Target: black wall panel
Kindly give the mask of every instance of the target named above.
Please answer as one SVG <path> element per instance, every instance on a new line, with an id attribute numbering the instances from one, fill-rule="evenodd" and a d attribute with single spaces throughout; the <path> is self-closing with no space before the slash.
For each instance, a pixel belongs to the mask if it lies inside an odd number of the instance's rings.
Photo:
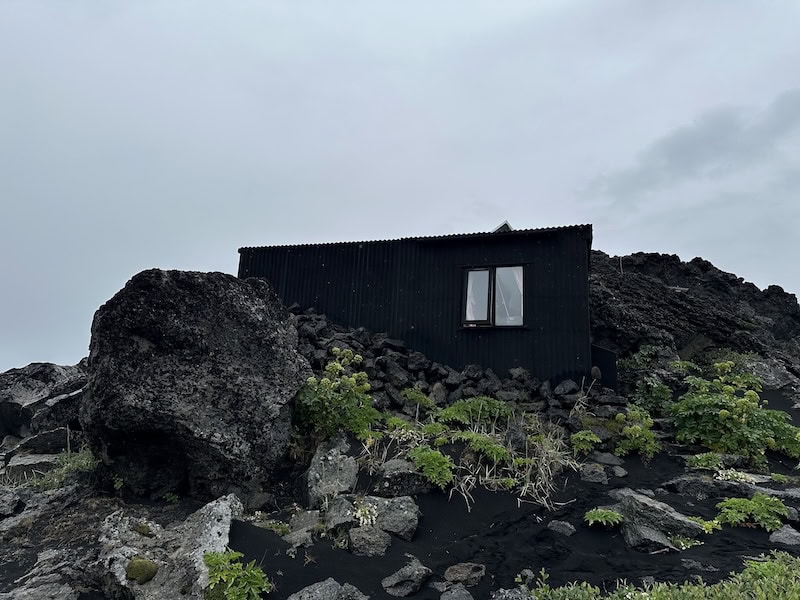
<path id="1" fill-rule="evenodd" d="M 362 327 L 405 340 L 408 347 L 424 352 L 430 359 L 458 368 L 471 363 L 494 369 L 502 377 L 510 367 L 523 366 L 538 378 L 556 381 L 569 377 L 579 380 L 591 370 L 588 277 L 591 228 L 590 224 L 560 228 L 366 242 L 247 248 L 240 249 L 239 277 L 263 277 L 270 281 L 285 303 L 311 307 L 347 327 Z M 470 267 L 524 265 L 524 326 L 520 328 L 463 328 L 465 271 Z"/>

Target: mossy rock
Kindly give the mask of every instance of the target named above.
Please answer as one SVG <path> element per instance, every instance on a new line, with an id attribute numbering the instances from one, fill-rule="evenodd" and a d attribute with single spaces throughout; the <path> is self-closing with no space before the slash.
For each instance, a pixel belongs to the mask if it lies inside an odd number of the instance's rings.
<path id="1" fill-rule="evenodd" d="M 137 555 L 130 560 L 126 570 L 126 577 L 130 580 L 135 580 L 138 584 L 142 584 L 146 583 L 152 579 L 158 571 L 158 565 L 153 561 L 144 557 Z"/>
<path id="2" fill-rule="evenodd" d="M 146 537 L 153 537 L 154 535 L 149 525 L 145 522 L 138 522 L 133 528 L 134 531 L 139 534 Z"/>

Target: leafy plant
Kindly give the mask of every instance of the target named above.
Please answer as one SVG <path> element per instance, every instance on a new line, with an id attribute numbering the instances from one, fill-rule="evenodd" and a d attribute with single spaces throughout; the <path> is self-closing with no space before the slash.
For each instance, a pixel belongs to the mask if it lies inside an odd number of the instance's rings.
<path id="1" fill-rule="evenodd" d="M 424 423 L 386 414 L 362 441 L 363 448 L 360 459 L 370 470 L 392 458 L 406 457 L 413 461 L 427 479 L 442 489 L 450 486 L 450 493 L 457 492 L 464 498 L 469 509 L 472 498 L 470 492 L 478 485 L 491 490 L 502 489 L 515 491 L 522 497 L 550 507 L 550 494 L 555 490 L 555 476 L 564 468 L 578 469 L 567 444 L 563 428 L 545 422 L 533 413 L 518 413 L 506 403 L 489 397 L 478 397 L 459 401 L 443 409 L 430 411 Z M 461 451 L 460 442 L 466 445 L 465 451 Z"/>
<path id="2" fill-rule="evenodd" d="M 707 452 L 691 456 L 686 459 L 687 466 L 695 469 L 716 470 L 722 469 L 723 463 L 721 455 L 715 452 Z"/>
<path id="3" fill-rule="evenodd" d="M 717 519 L 710 520 L 706 520 L 701 517 L 697 516 L 690 516 L 689 519 L 697 523 L 702 526 L 705 533 L 710 535 L 713 531 L 722 529 L 720 523 Z"/>
<path id="4" fill-rule="evenodd" d="M 379 420 L 380 414 L 372 405 L 372 400 L 368 393 L 370 386 L 367 375 L 364 371 L 353 372 L 353 367 L 361 363 L 362 357 L 348 349 L 342 350 L 335 347 L 331 351 L 335 358 L 325 366 L 325 374 L 322 378 L 310 377 L 298 393 L 298 415 L 300 422 L 306 424 L 320 437 L 326 440 L 342 428 L 362 438 L 369 434 L 371 426 Z"/>
<path id="5" fill-rule="evenodd" d="M 269 593 L 274 587 L 261 568 L 255 565 L 255 560 L 244 566 L 239 559 L 244 555 L 230 550 L 226 552 L 212 552 L 204 554 L 203 560 L 209 570 L 209 585 L 205 594 L 206 600 L 259 600 L 262 593 Z"/>
<path id="6" fill-rule="evenodd" d="M 495 423 L 500 420 L 506 420 L 511 414 L 511 408 L 504 402 L 485 396 L 459 400 L 440 410 L 437 416 L 437 420 L 443 423 L 456 423 L 468 426 L 472 426 Z"/>
<path id="7" fill-rule="evenodd" d="M 680 535 L 674 535 L 669 537 L 669 542 L 679 550 L 685 550 L 695 546 L 702 545 L 704 542 L 686 536 Z"/>
<path id="8" fill-rule="evenodd" d="M 418 410 L 426 411 L 433 409 L 435 405 L 432 399 L 417 388 L 416 387 L 412 387 L 401 390 L 401 396 L 416 406 Z"/>
<path id="9" fill-rule="evenodd" d="M 450 456 L 444 454 L 438 450 L 433 449 L 426 445 L 422 445 L 414 448 L 408 452 L 408 456 L 427 479 L 432 483 L 443 489 L 453 481 L 453 476 L 454 464 Z"/>
<path id="10" fill-rule="evenodd" d="M 441 436 L 447 432 L 449 428 L 441 423 L 435 422 L 431 422 L 423 425 L 422 430 L 425 435 L 437 437 L 437 436 Z"/>
<path id="11" fill-rule="evenodd" d="M 700 373 L 702 370 L 702 368 L 694 362 L 686 360 L 675 360 L 670 363 L 670 368 L 674 371 L 681 374 L 688 375 L 694 373 Z"/>
<path id="12" fill-rule="evenodd" d="M 471 449 L 481 454 L 495 463 L 510 460 L 511 454 L 508 448 L 494 436 L 488 434 L 471 431 L 466 431 L 457 433 L 453 435 L 454 439 L 466 442 Z"/>
<path id="13" fill-rule="evenodd" d="M 259 511 L 257 511 L 255 516 L 256 516 L 254 523 L 258 527 L 269 530 L 280 536 L 288 535 L 291 531 L 290 525 L 280 520 L 271 519 L 261 520 L 259 517 L 263 514 Z"/>
<path id="14" fill-rule="evenodd" d="M 617 360 L 617 366 L 621 369 L 644 369 L 650 367 L 656 360 L 658 356 L 658 348 L 651 345 L 642 345 L 637 351 L 628 357 Z"/>
<path id="15" fill-rule="evenodd" d="M 773 551 L 770 556 L 746 561 L 743 571 L 715 584 L 708 584 L 703 581 L 679 583 L 656 583 L 642 588 L 620 581 L 615 589 L 605 592 L 585 582 L 575 582 L 559 587 L 552 587 L 547 583 L 548 577 L 543 569 L 535 581 L 532 572 L 529 577 L 518 576 L 515 580 L 524 596 L 541 600 L 647 600 L 739 600 L 770 599 L 779 600 L 800 598 L 800 559 L 783 552 Z"/>
<path id="16" fill-rule="evenodd" d="M 672 399 L 672 390 L 657 377 L 653 375 L 647 375 L 637 381 L 634 397 L 637 404 L 649 411 L 659 413 L 671 403 Z"/>
<path id="17" fill-rule="evenodd" d="M 800 457 L 800 429 L 789 424 L 789 416 L 785 412 L 766 409 L 758 394 L 761 388 L 759 380 L 751 375 L 735 372 L 734 362 L 726 361 L 714 365 L 717 376 L 711 380 L 693 376 L 685 378 L 690 389 L 669 409 L 675 423 L 677 440 L 686 443 L 700 443 L 714 452 L 743 454 L 756 463 L 763 463 L 766 448 L 776 450 L 794 458 Z"/>
<path id="18" fill-rule="evenodd" d="M 780 484 L 786 484 L 788 483 L 793 479 L 788 476 L 783 474 L 775 473 L 770 473 L 770 477 L 773 482 Z"/>
<path id="19" fill-rule="evenodd" d="M 55 468 L 45 473 L 41 477 L 33 479 L 33 485 L 40 490 L 50 490 L 62 487 L 67 483 L 68 479 L 77 474 L 93 472 L 97 467 L 99 463 L 88 447 L 84 446 L 77 452 L 63 452 L 57 458 L 57 463 Z"/>
<path id="20" fill-rule="evenodd" d="M 750 365 L 759 358 L 757 353 L 751 352 L 742 352 L 734 350 L 730 348 L 711 348 L 697 358 L 696 363 L 699 368 L 701 374 L 712 379 L 716 374 L 715 364 L 726 362 L 733 362 L 732 372 L 736 374 L 752 376 L 752 370 L 749 365 Z"/>
<path id="21" fill-rule="evenodd" d="M 624 456 L 632 452 L 637 452 L 646 460 L 652 459 L 655 454 L 661 449 L 661 444 L 656 440 L 652 427 L 654 423 L 648 412 L 644 409 L 635 405 L 630 405 L 625 413 L 618 413 L 615 419 L 622 424 L 621 438 L 615 449 L 615 455 Z"/>
<path id="22" fill-rule="evenodd" d="M 729 498 L 715 505 L 721 511 L 717 519 L 721 523 L 735 526 L 740 525 L 746 526 L 755 525 L 760 526 L 769 531 L 778 530 L 782 525 L 782 518 L 788 517 L 788 509 L 780 499 L 757 492 L 751 499 L 745 498 Z"/>
<path id="23" fill-rule="evenodd" d="M 591 526 L 598 524 L 608 527 L 618 526 L 625 520 L 622 514 L 613 510 L 598 507 L 587 511 L 584 516 L 584 520 Z"/>
<path id="24" fill-rule="evenodd" d="M 575 433 L 570 436 L 570 441 L 573 453 L 575 456 L 588 454 L 594 450 L 595 446 L 601 442 L 601 440 L 593 431 L 584 429 Z"/>

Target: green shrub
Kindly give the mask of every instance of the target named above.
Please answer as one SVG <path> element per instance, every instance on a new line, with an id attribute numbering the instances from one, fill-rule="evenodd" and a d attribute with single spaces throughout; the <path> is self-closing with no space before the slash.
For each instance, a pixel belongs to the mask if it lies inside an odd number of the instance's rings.
<path id="1" fill-rule="evenodd" d="M 595 446 L 601 442 L 601 440 L 595 433 L 590 430 L 582 430 L 575 433 L 570 436 L 570 441 L 573 453 L 575 456 L 588 454 L 594 450 Z"/>
<path id="2" fill-rule="evenodd" d="M 758 354 L 753 352 L 742 352 L 734 350 L 730 348 L 711 348 L 696 358 L 696 363 L 700 370 L 701 374 L 709 378 L 716 376 L 716 372 L 715 365 L 720 363 L 727 362 L 733 363 L 732 372 L 735 374 L 752 376 L 752 370 L 748 365 L 759 359 Z"/>
<path id="3" fill-rule="evenodd" d="M 437 420 L 443 423 L 455 423 L 471 427 L 483 424 L 489 424 L 506 420 L 512 413 L 511 409 L 505 402 L 485 396 L 459 400 L 438 412 Z"/>
<path id="4" fill-rule="evenodd" d="M 630 405 L 625 413 L 618 413 L 615 419 L 622 424 L 621 437 L 615 449 L 615 455 L 624 456 L 632 452 L 637 452 L 645 460 L 651 459 L 661 448 L 660 443 L 655 439 L 655 435 L 652 429 L 653 421 L 648 412 L 644 409 L 635 405 Z"/>
<path id="5" fill-rule="evenodd" d="M 259 600 L 262 593 L 268 593 L 273 589 L 273 585 L 260 567 L 256 566 L 254 560 L 244 566 L 239 560 L 243 555 L 237 551 L 206 553 L 203 558 L 205 563 L 209 570 L 209 586 L 205 594 L 206 600 Z"/>
<path id="6" fill-rule="evenodd" d="M 780 484 L 789 484 L 793 479 L 786 475 L 777 473 L 770 473 L 770 477 L 773 482 Z"/>
<path id="7" fill-rule="evenodd" d="M 595 508 L 586 512 L 583 519 L 591 526 L 598 524 L 600 524 L 606 527 L 618 526 L 625 520 L 622 514 L 614 510 L 601 508 Z"/>
<path id="8" fill-rule="evenodd" d="M 172 505 L 176 505 L 180 503 L 180 497 L 177 493 L 173 492 L 165 492 L 161 498 L 167 503 Z"/>
<path id="9" fill-rule="evenodd" d="M 486 434 L 470 431 L 465 431 L 453 434 L 453 438 L 467 443 L 469 447 L 495 463 L 509 461 L 511 458 L 511 454 L 508 448 L 500 441 L 496 437 Z"/>
<path id="10" fill-rule="evenodd" d="M 788 517 L 788 509 L 780 499 L 757 492 L 751 499 L 743 498 L 729 498 L 715 505 L 721 511 L 717 519 L 721 523 L 735 526 L 740 525 L 746 526 L 755 525 L 761 526 L 768 531 L 775 531 L 783 525 L 782 518 Z"/>
<path id="11" fill-rule="evenodd" d="M 426 445 L 422 445 L 414 448 L 408 452 L 408 456 L 427 479 L 432 483 L 443 489 L 453 481 L 454 475 L 453 476 L 454 465 L 452 459 L 448 456 L 443 454 L 438 450 L 433 449 Z"/>
<path id="12" fill-rule="evenodd" d="M 372 405 L 372 400 L 368 393 L 370 387 L 366 372 L 352 372 L 352 367 L 359 364 L 363 358 L 348 349 L 333 348 L 332 353 L 335 358 L 325 367 L 325 376 L 321 378 L 310 377 L 298 393 L 298 417 L 300 422 L 311 428 L 320 438 L 327 439 L 341 429 L 349 431 L 361 438 L 368 436 L 371 426 L 379 420 L 380 414 Z"/>
<path id="13" fill-rule="evenodd" d="M 672 401 L 672 390 L 654 375 L 647 375 L 637 381 L 634 397 L 637 404 L 649 411 L 659 413 L 669 405 Z"/>
<path id="14" fill-rule="evenodd" d="M 650 368 L 655 363 L 658 357 L 658 348 L 651 345 L 643 345 L 634 353 L 628 357 L 617 360 L 617 365 L 619 369 L 624 369 L 629 370 Z"/>
<path id="15" fill-rule="evenodd" d="M 536 581 L 523 581 L 519 575 L 516 580 L 525 595 L 538 600 L 748 600 L 792 600 L 800 598 L 800 559 L 786 553 L 774 551 L 769 557 L 762 557 L 758 560 L 747 560 L 743 571 L 724 581 L 710 585 L 702 581 L 681 583 L 657 583 L 640 589 L 621 580 L 615 590 L 605 592 L 585 582 L 576 582 L 555 588 L 548 585 L 546 572 L 542 569 Z"/>
<path id="16" fill-rule="evenodd" d="M 280 536 L 285 536 L 292 532 L 289 525 L 283 521 L 272 519 L 268 519 L 266 520 L 257 520 L 253 523 L 258 527 L 269 530 Z"/>
<path id="17" fill-rule="evenodd" d="M 691 456 L 686 459 L 687 466 L 695 469 L 716 470 L 722 469 L 723 465 L 721 454 L 714 452 L 707 452 Z"/>
<path id="18" fill-rule="evenodd" d="M 444 425 L 440 423 L 436 422 L 431 422 L 423 425 L 422 428 L 422 432 L 426 435 L 435 437 L 440 436 L 446 433 L 449 429 Z"/>
<path id="19" fill-rule="evenodd" d="M 728 361 L 713 365 L 718 376 L 711 380 L 691 376 L 685 379 L 690 388 L 670 409 L 676 428 L 676 440 L 685 443 L 699 443 L 715 452 L 744 454 L 755 463 L 764 463 L 765 449 L 774 449 L 794 458 L 800 457 L 800 430 L 789 423 L 789 415 L 784 412 L 765 409 L 758 393 L 760 382 L 752 376 L 735 372 L 733 363 Z"/>
<path id="20" fill-rule="evenodd" d="M 669 537 L 669 541 L 673 546 L 679 550 L 685 550 L 695 546 L 702 545 L 704 542 L 686 536 L 680 535 L 674 535 Z"/>
<path id="21" fill-rule="evenodd" d="M 431 398 L 415 387 L 403 389 L 401 392 L 401 396 L 414 405 L 420 410 L 426 411 L 434 408 L 435 404 Z"/>
<path id="22" fill-rule="evenodd" d="M 386 429 L 390 432 L 398 430 L 402 430 L 409 431 L 416 429 L 416 425 L 412 423 L 401 417 L 389 415 L 385 417 L 385 421 Z"/>
<path id="23" fill-rule="evenodd" d="M 468 507 L 472 501 L 471 490 L 479 485 L 489 489 L 512 489 L 522 497 L 551 508 L 550 497 L 556 486 L 556 477 L 564 468 L 577 469 L 577 463 L 571 455 L 563 429 L 544 422 L 537 415 L 530 413 L 517 413 L 506 403 L 486 396 L 461 400 L 443 409 L 430 411 L 424 424 L 418 420 L 410 421 L 386 414 L 362 441 L 361 463 L 372 470 L 391 458 L 409 458 L 427 479 L 442 489 L 449 487 L 463 497 Z M 510 442 L 509 428 L 512 423 L 516 444 Z M 454 442 L 463 442 L 468 447 L 462 453 Z"/>
<path id="24" fill-rule="evenodd" d="M 699 524 L 703 529 L 706 534 L 710 534 L 714 532 L 713 531 L 721 529 L 721 525 L 717 519 L 710 520 L 706 520 L 701 517 L 697 516 L 689 516 L 688 518 L 693 521 Z"/>
<path id="25" fill-rule="evenodd" d="M 670 368 L 675 372 L 684 375 L 688 375 L 693 373 L 697 374 L 702 372 L 702 368 L 694 362 L 686 360 L 675 360 L 670 363 Z"/>
<path id="26" fill-rule="evenodd" d="M 94 472 L 99 463 L 88 447 L 84 446 L 77 452 L 63 452 L 57 458 L 57 464 L 55 468 L 45 473 L 40 477 L 33 481 L 33 485 L 40 490 L 50 490 L 62 487 L 66 484 L 69 478 L 77 474 Z"/>

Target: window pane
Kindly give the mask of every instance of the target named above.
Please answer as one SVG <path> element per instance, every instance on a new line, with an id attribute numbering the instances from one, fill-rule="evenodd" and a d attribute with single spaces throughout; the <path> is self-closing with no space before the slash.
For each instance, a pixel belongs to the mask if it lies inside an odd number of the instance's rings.
<path id="1" fill-rule="evenodd" d="M 520 265 L 519 266 L 496 268 L 495 291 L 495 325 L 504 326 L 523 325 L 523 269 Z"/>
<path id="2" fill-rule="evenodd" d="M 489 294 L 489 270 L 468 271 L 466 307 L 465 321 L 488 321 L 488 312 L 489 306 L 488 302 Z"/>

